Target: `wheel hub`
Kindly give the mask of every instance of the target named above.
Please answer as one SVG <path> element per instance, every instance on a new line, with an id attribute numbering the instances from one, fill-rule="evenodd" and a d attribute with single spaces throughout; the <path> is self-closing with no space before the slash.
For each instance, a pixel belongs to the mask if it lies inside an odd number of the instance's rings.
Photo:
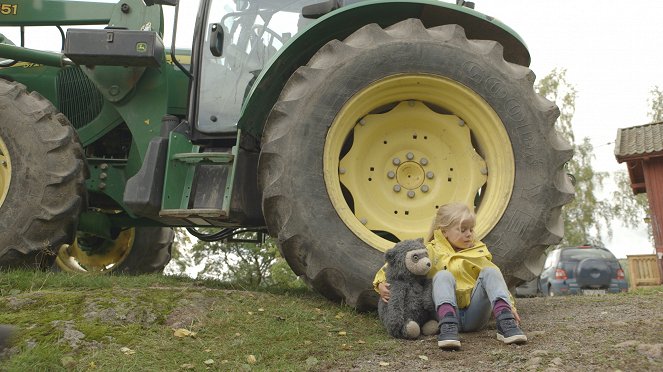
<path id="1" fill-rule="evenodd" d="M 419 188 L 423 184 L 425 176 L 425 172 L 422 165 L 414 161 L 408 161 L 398 166 L 396 173 L 396 178 L 399 185 L 409 190 L 413 190 Z"/>
<path id="2" fill-rule="evenodd" d="M 514 180 L 514 164 L 510 141 L 501 121 L 493 109 L 480 97 L 463 85 L 443 77 L 417 74 L 402 74 L 387 77 L 368 86 L 355 94 L 338 114 L 327 133 L 323 161 L 325 181 L 331 200 L 344 223 L 360 238 L 370 245 L 383 251 L 393 246 L 393 242 L 425 236 L 438 207 L 453 200 L 477 206 L 477 236 L 482 239 L 500 219 L 508 203 Z M 501 170 L 491 174 L 490 169 Z"/>
<path id="3" fill-rule="evenodd" d="M 372 231 L 388 232 L 399 240 L 422 236 L 421 226 L 428 227 L 437 207 L 443 200 L 472 200 L 476 192 L 486 181 L 486 175 L 480 171 L 486 167 L 485 160 L 474 151 L 469 128 L 456 116 L 436 113 L 421 101 L 406 101 L 398 104 L 387 112 L 365 115 L 353 129 L 354 136 L 353 145 L 340 161 L 339 180 L 353 196 L 355 215 L 364 226 Z M 446 174 L 446 179 L 435 178 L 436 174 Z"/>

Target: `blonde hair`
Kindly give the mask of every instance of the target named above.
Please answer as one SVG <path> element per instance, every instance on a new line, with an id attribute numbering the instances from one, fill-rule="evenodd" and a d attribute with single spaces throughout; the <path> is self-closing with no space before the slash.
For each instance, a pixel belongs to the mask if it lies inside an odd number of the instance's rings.
<path id="1" fill-rule="evenodd" d="M 443 205 L 439 207 L 429 232 L 426 238 L 426 242 L 431 241 L 434 236 L 434 231 L 439 229 L 444 232 L 449 228 L 467 222 L 475 223 L 476 215 L 466 204 L 458 202 L 454 202 Z"/>

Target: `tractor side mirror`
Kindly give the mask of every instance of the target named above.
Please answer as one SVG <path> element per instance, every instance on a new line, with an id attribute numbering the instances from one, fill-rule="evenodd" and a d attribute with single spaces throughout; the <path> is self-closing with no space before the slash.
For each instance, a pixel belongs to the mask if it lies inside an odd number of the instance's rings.
<path id="1" fill-rule="evenodd" d="M 302 17 L 309 19 L 316 19 L 334 10 L 339 8 L 340 6 L 336 0 L 327 0 L 319 3 L 316 3 L 305 6 L 302 9 Z"/>
<path id="2" fill-rule="evenodd" d="M 210 51 L 213 56 L 218 57 L 222 56 L 223 48 L 224 34 L 222 25 L 218 23 L 213 23 L 210 27 L 210 35 L 209 39 L 210 45 Z"/>

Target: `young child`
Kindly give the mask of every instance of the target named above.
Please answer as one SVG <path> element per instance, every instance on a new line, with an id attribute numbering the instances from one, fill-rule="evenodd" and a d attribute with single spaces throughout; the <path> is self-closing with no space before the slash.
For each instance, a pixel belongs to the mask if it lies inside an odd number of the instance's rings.
<path id="1" fill-rule="evenodd" d="M 492 261 L 492 257 L 485 244 L 474 239 L 475 214 L 463 203 L 449 203 L 439 208 L 426 240 L 428 253 L 432 263 L 432 268 L 428 275 L 433 278 L 433 295 L 439 322 L 438 346 L 443 349 L 456 350 L 460 349 L 459 331 L 464 332 L 478 331 L 490 318 L 491 310 L 495 317 L 497 326 L 497 339 L 507 344 L 521 344 L 527 342 L 527 337 L 518 326 L 519 318 L 514 303 L 500 270 Z M 382 300 L 388 302 L 390 294 L 383 267 L 376 275 L 373 283 Z"/>

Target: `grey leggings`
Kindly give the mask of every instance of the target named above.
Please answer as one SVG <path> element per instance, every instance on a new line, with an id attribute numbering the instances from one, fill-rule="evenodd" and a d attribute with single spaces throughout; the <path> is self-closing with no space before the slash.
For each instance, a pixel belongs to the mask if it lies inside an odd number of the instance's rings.
<path id="1" fill-rule="evenodd" d="M 450 272 L 445 270 L 438 272 L 433 279 L 433 298 L 436 309 L 443 303 L 451 304 L 457 310 L 460 326 L 460 331 L 465 332 L 477 331 L 488 322 L 494 304 L 498 299 L 502 299 L 511 306 L 509 299 L 509 293 L 503 277 L 499 269 L 492 267 L 488 267 L 481 270 L 471 295 L 470 305 L 463 309 L 458 310 L 455 294 L 456 280 Z"/>

